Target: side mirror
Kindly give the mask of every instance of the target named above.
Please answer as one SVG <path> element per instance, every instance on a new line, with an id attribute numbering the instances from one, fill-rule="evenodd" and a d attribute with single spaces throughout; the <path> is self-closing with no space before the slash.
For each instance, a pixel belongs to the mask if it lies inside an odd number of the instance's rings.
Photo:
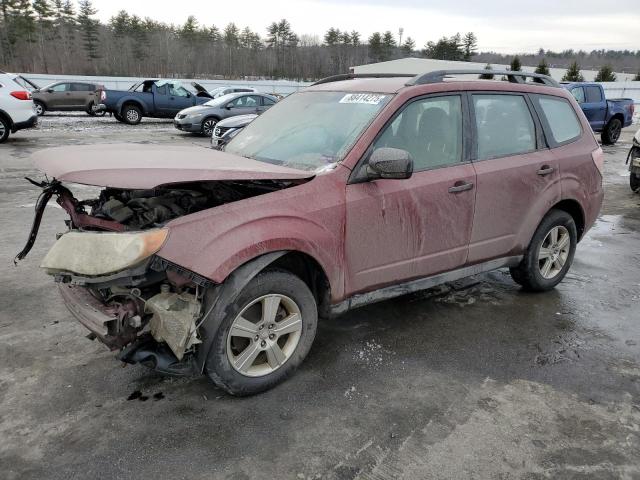
<path id="1" fill-rule="evenodd" d="M 191 96 L 191 93 L 187 93 L 187 98 L 191 98 L 192 94 Z"/>
<path id="2" fill-rule="evenodd" d="M 229 103 L 224 107 L 228 110 L 232 109 L 233 107 L 233 103 Z"/>
<path id="3" fill-rule="evenodd" d="M 369 158 L 367 167 L 366 168 L 368 179 L 407 179 L 411 177 L 413 172 L 413 160 L 409 152 L 401 149 L 389 148 L 379 148 L 373 151 Z"/>
<path id="4" fill-rule="evenodd" d="M 51 88 L 44 90 L 48 93 L 53 93 L 53 89 L 49 89 Z"/>

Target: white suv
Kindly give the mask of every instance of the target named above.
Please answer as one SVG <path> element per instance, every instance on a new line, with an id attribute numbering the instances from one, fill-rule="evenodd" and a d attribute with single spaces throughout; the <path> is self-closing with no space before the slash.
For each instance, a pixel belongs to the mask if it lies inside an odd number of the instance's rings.
<path id="1" fill-rule="evenodd" d="M 15 81 L 16 75 L 2 72 L 0 72 L 0 143 L 4 142 L 8 137 L 10 133 L 14 133 L 19 130 L 33 127 L 37 125 L 37 116 L 33 109 L 33 102 L 31 98 L 31 93 L 24 89 L 20 84 Z"/>

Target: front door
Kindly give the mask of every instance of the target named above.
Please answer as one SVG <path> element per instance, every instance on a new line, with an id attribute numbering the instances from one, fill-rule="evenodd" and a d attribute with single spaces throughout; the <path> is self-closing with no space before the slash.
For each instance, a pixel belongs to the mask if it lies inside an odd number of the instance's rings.
<path id="1" fill-rule="evenodd" d="M 472 95 L 473 116 L 475 120 L 477 147 L 474 164 L 477 176 L 475 215 L 468 259 L 469 263 L 476 263 L 496 258 L 521 254 L 526 247 L 543 214 L 561 198 L 558 162 L 543 142 L 540 125 L 534 120 L 529 102 L 524 95 L 508 94 L 479 93 Z"/>
<path id="2" fill-rule="evenodd" d="M 414 160 L 414 172 L 411 178 L 404 180 L 377 180 L 347 185 L 346 241 L 346 259 L 349 273 L 346 283 L 347 294 L 351 294 L 459 268 L 466 262 L 473 220 L 475 196 L 475 173 L 472 164 L 464 162 L 463 128 L 464 120 L 461 95 L 443 95 L 422 98 L 409 104 L 387 125 L 370 150 L 383 147 L 401 148 L 408 151 Z"/>
<path id="3" fill-rule="evenodd" d="M 71 85 L 70 83 L 60 83 L 51 87 L 50 87 L 46 97 L 47 106 L 50 110 L 63 109 L 71 105 L 70 97 L 71 93 L 70 89 Z"/>

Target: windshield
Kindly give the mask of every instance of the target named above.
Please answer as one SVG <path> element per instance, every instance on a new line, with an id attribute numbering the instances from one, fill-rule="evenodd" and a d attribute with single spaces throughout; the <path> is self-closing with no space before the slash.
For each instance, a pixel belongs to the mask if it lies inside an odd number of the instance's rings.
<path id="1" fill-rule="evenodd" d="M 291 95 L 268 110 L 245 128 L 224 148 L 227 152 L 270 163 L 306 170 L 316 170 L 329 164 L 341 161 L 362 132 L 372 121 L 391 98 L 390 94 L 332 92 L 311 91 Z"/>

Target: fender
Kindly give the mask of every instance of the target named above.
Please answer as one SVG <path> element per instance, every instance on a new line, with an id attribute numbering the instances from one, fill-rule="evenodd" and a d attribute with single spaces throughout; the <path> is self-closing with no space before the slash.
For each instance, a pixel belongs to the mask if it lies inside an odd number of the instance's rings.
<path id="1" fill-rule="evenodd" d="M 9 128 L 11 129 L 13 126 L 13 122 L 11 117 L 7 112 L 2 109 L 0 109 L 0 116 L 4 117 L 9 123 Z"/>
<path id="2" fill-rule="evenodd" d="M 135 104 L 141 110 L 144 115 L 148 113 L 148 109 L 138 98 L 131 96 L 126 96 L 120 99 L 119 99 L 116 105 L 115 112 L 121 112 L 123 107 L 125 103 Z"/>
<path id="3" fill-rule="evenodd" d="M 202 343 L 197 351 L 196 362 L 196 367 L 200 373 L 204 372 L 206 361 L 216 333 L 223 319 L 227 314 L 227 310 L 233 303 L 242 290 L 256 275 L 270 264 L 287 253 L 286 251 L 278 251 L 263 255 L 248 262 L 233 271 L 223 283 L 209 290 L 205 295 L 205 306 L 208 310 L 204 314 L 200 331 Z"/>
<path id="4" fill-rule="evenodd" d="M 278 251 L 298 251 L 313 257 L 324 271 L 332 287 L 332 295 L 336 300 L 343 295 L 344 286 L 342 269 L 343 255 L 341 244 L 336 236 L 341 232 L 332 233 L 325 227 L 310 220 L 295 216 L 277 215 L 253 220 L 227 229 L 222 225 L 217 226 L 223 232 L 212 238 L 203 238 L 201 243 L 194 237 L 192 229 L 186 229 L 183 236 L 180 225 L 169 226 L 169 236 L 165 244 L 158 253 L 159 256 L 212 280 L 216 283 L 222 284 L 230 274 L 242 265 L 263 254 Z M 203 224 L 203 229 L 208 230 L 207 226 Z"/>

